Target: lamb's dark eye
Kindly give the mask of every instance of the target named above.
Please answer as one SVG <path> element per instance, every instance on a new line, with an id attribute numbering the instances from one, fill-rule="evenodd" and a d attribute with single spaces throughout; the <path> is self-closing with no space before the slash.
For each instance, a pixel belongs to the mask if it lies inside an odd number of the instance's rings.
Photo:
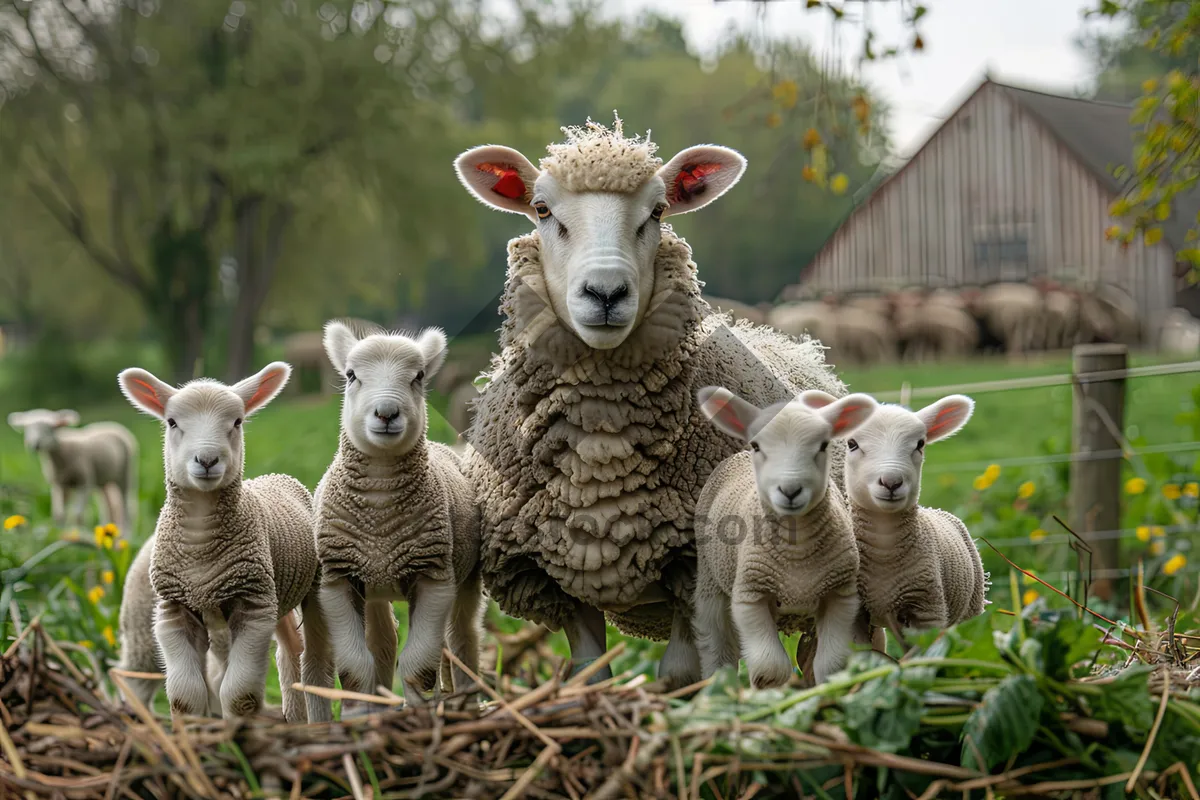
<path id="1" fill-rule="evenodd" d="M 346 379 L 348 384 L 352 383 L 356 380 L 356 376 L 354 370 L 347 370 L 345 374 Z"/>
<path id="2" fill-rule="evenodd" d="M 750 444 L 751 449 L 755 452 L 760 452 L 760 447 L 758 443 L 754 441 L 751 441 Z"/>
<path id="3" fill-rule="evenodd" d="M 917 444 L 916 449 L 919 452 L 923 451 L 925 444 L 925 439 L 920 439 Z"/>
<path id="4" fill-rule="evenodd" d="M 551 213 L 546 203 L 541 201 L 539 201 L 534 203 L 534 208 L 539 219 L 546 219 L 550 217 Z"/>
<path id="5" fill-rule="evenodd" d="M 819 452 L 826 452 L 828 447 L 829 443 L 827 440 L 820 445 Z"/>
<path id="6" fill-rule="evenodd" d="M 855 451 L 859 449 L 858 443 L 853 439 L 849 439 L 847 442 L 847 446 L 850 451 Z"/>
<path id="7" fill-rule="evenodd" d="M 424 370 L 419 370 L 416 374 L 415 378 L 415 382 L 421 382 L 425 375 Z"/>
<path id="8" fill-rule="evenodd" d="M 240 428 L 242 424 L 242 419 L 240 418 L 236 418 L 234 424 L 234 428 Z"/>
<path id="9" fill-rule="evenodd" d="M 168 418 L 167 421 L 169 428 L 173 429 L 177 427 L 176 421 L 172 418 Z"/>
<path id="10" fill-rule="evenodd" d="M 667 206 L 664 203 L 660 203 L 655 205 L 655 206 L 651 213 L 651 220 L 660 221 L 662 216 L 665 211 Z"/>

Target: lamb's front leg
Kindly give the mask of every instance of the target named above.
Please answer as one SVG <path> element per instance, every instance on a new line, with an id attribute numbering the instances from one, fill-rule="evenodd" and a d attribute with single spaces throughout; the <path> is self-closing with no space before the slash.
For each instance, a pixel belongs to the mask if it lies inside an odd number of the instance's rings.
<path id="1" fill-rule="evenodd" d="M 366 640 L 373 662 L 373 680 L 368 693 L 377 694 L 380 686 L 392 690 L 398 645 L 397 622 L 390 597 L 378 598 L 368 596 L 364 609 Z"/>
<path id="2" fill-rule="evenodd" d="M 447 634 L 449 650 L 472 671 L 478 674 L 480 642 L 482 631 L 482 620 L 485 608 L 480 576 L 478 571 L 458 587 Z M 451 671 L 453 692 L 462 692 L 474 681 L 456 666 Z M 446 690 L 450 692 L 451 684 L 446 684 Z"/>
<path id="3" fill-rule="evenodd" d="M 208 634 L 201 618 L 178 603 L 160 601 L 154 628 L 163 659 L 165 676 L 165 688 L 172 712 L 177 714 L 199 716 L 204 715 L 208 702 L 208 690 L 205 675 L 205 658 L 208 648 Z"/>
<path id="4" fill-rule="evenodd" d="M 65 527 L 66 523 L 65 508 L 65 499 L 66 491 L 61 485 L 55 484 L 51 484 L 50 488 L 51 510 L 51 515 L 53 523 L 58 527 Z"/>
<path id="5" fill-rule="evenodd" d="M 396 673 L 400 678 L 406 703 L 412 705 L 424 702 L 420 692 L 433 688 L 437 681 L 447 626 L 456 596 L 454 581 L 423 578 L 416 583 L 409 601 L 409 628 L 405 642 L 397 660 Z"/>
<path id="6" fill-rule="evenodd" d="M 700 680 L 701 664 L 690 612 L 685 603 L 678 601 L 673 611 L 672 629 L 669 640 L 658 670 L 658 678 L 666 683 L 669 689 L 675 689 L 690 685 Z"/>
<path id="7" fill-rule="evenodd" d="M 229 617 L 230 649 L 227 670 L 220 689 L 222 715 L 226 719 L 253 715 L 262 709 L 269 658 L 270 642 L 278 621 L 278 609 L 273 597 L 253 605 L 246 603 L 237 608 Z"/>
<path id="8" fill-rule="evenodd" d="M 330 634 L 314 590 L 302 603 L 304 649 L 301 655 L 301 680 L 305 685 L 322 688 L 332 688 L 334 681 L 334 659 Z M 305 692 L 305 702 L 308 721 L 312 723 L 332 721 L 331 700 Z"/>
<path id="9" fill-rule="evenodd" d="M 607 629 L 604 613 L 598 609 L 591 606 L 580 605 L 578 613 L 564 624 L 563 629 L 568 641 L 573 674 L 579 671 L 589 663 L 604 655 L 607 648 Z M 591 682 L 598 682 L 612 677 L 611 667 L 607 666 L 600 670 L 592 677 Z"/>
<path id="10" fill-rule="evenodd" d="M 366 641 L 362 606 L 356 602 L 357 594 L 347 579 L 333 579 L 323 583 L 319 589 L 318 600 L 325 627 L 329 632 L 333 655 L 342 688 L 348 691 L 363 693 L 373 693 L 374 663 Z M 348 712 L 347 704 L 343 702 L 343 717 Z"/>
<path id="11" fill-rule="evenodd" d="M 785 685 L 793 674 L 792 664 L 780 640 L 777 626 L 771 610 L 774 601 L 770 597 L 750 601 L 735 598 L 732 603 L 732 616 L 742 644 L 742 653 L 747 665 L 752 685 L 756 688 L 767 688 Z"/>
<path id="12" fill-rule="evenodd" d="M 305 646 L 295 611 L 291 611 L 278 620 L 275 629 L 277 670 L 282 698 L 283 715 L 286 721 L 294 723 L 307 722 L 306 703 L 303 694 L 292 686 L 301 680 L 301 657 Z"/>
<path id="13" fill-rule="evenodd" d="M 851 586 L 839 592 L 832 593 L 824 598 L 818 611 L 816 624 L 817 634 L 817 644 L 813 667 L 814 678 L 817 683 L 822 683 L 833 673 L 844 668 L 852 650 L 860 606 L 859 596 L 855 587 Z"/>

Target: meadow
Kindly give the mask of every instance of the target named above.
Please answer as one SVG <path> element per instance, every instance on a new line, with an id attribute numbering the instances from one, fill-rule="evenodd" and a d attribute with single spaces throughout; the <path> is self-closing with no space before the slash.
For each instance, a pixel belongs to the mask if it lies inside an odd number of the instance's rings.
<path id="1" fill-rule="evenodd" d="M 90 523 L 78 531 L 58 531 L 50 524 L 49 497 L 36 457 L 25 452 L 20 435 L 7 428 L 0 432 L 0 519 L 9 521 L 0 533 L 0 564 L 6 588 L 24 619 L 45 611 L 44 623 L 62 640 L 83 641 L 109 657 L 115 656 L 114 637 L 123 574 L 138 545 L 149 535 L 164 495 L 159 423 L 134 411 L 117 392 L 114 379 L 110 392 L 97 389 L 91 402 L 76 405 L 84 423 L 111 419 L 129 426 L 140 442 L 139 499 L 134 527 L 114 539 L 95 533 Z M 922 503 L 952 510 L 1012 561 L 1060 588 L 1067 589 L 1078 569 L 1068 534 L 1053 521 L 1053 514 L 1066 518 L 1068 464 L 1060 457 L 1070 451 L 1071 389 L 1063 386 L 977 394 L 975 417 L 960 434 L 931 448 L 925 469 Z M 1200 381 L 1194 373 L 1136 379 L 1129 383 L 1124 430 L 1134 450 L 1178 445 L 1179 451 L 1138 456 L 1127 459 L 1122 547 L 1128 566 L 1143 558 L 1147 583 L 1189 605 L 1196 594 L 1197 498 L 1200 452 L 1186 446 L 1200 440 Z M 246 424 L 246 476 L 285 471 L 314 488 L 336 449 L 340 400 L 333 396 L 286 394 Z M 895 392 L 906 382 L 916 389 L 1069 372 L 1069 358 L 1058 356 L 1017 363 L 999 359 L 980 359 L 958 364 L 898 365 L 840 371 L 849 387 L 860 392 Z M 992 600 L 999 608 L 1013 606 L 1008 564 L 991 546 L 979 545 L 993 578 Z M 616 669 L 652 673 L 664 645 L 630 642 Z M 443 416 L 444 398 L 431 396 L 430 437 L 448 443 L 456 435 Z M 1020 603 L 1062 604 L 1062 600 L 1032 579 L 1021 578 Z M 500 614 L 493 604 L 488 621 L 493 632 L 515 633 L 522 624 Z M 17 379 L 0 361 L 0 390 Z M 550 652 L 566 654 L 562 635 L 549 637 Z M 1134 365 L 1158 363 L 1158 357 L 1134 356 Z M 28 571 L 20 568 L 36 555 L 38 560 Z M 9 602 L 0 603 L 7 627 Z M 917 407 L 936 398 L 913 401 Z"/>

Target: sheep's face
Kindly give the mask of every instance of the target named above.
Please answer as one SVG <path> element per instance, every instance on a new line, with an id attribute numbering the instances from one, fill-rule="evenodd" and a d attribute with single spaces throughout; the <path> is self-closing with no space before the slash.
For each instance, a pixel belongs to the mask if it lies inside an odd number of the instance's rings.
<path id="1" fill-rule="evenodd" d="M 50 452 L 57 446 L 56 432 L 59 428 L 77 425 L 79 421 L 79 415 L 73 410 L 52 411 L 45 409 L 35 409 L 30 411 L 10 413 L 8 417 L 9 425 L 22 434 L 26 449 L 31 452 Z"/>
<path id="2" fill-rule="evenodd" d="M 926 445 L 954 434 L 968 421 L 973 409 L 973 401 L 962 395 L 951 395 L 915 413 L 899 405 L 883 405 L 847 442 L 846 480 L 848 493 L 853 503 L 864 508 L 885 513 L 896 513 L 916 507 L 919 499 L 922 469 Z M 825 408 L 833 397 L 817 390 L 803 394 L 801 399 L 812 408 Z"/>
<path id="3" fill-rule="evenodd" d="M 706 387 L 697 393 L 701 411 L 719 429 L 746 442 L 750 449 L 758 492 L 764 507 L 779 516 L 803 516 L 823 500 L 827 492 L 829 469 L 827 449 L 831 440 L 849 435 L 871 416 L 877 406 L 873 399 L 863 394 L 850 395 L 820 409 L 811 408 L 797 399 L 760 410 L 723 387 Z"/>
<path id="4" fill-rule="evenodd" d="M 541 171 L 520 153 L 507 147 L 487 146 L 471 149 L 459 157 L 455 166 L 461 181 L 476 198 L 497 209 L 525 214 L 537 225 L 547 297 L 557 319 L 590 347 L 601 350 L 616 348 L 637 328 L 649 309 L 655 288 L 655 258 L 662 236 L 661 219 L 703 207 L 734 185 L 744 172 L 746 160 L 731 149 L 701 145 L 684 150 L 654 172 L 647 169 L 647 154 L 636 164 L 624 163 L 637 148 L 609 147 L 612 158 L 579 154 L 564 146 L 556 147 L 552 165 Z M 630 175 L 647 176 L 637 180 L 623 180 Z"/>
<path id="5" fill-rule="evenodd" d="M 205 492 L 213 492 L 230 486 L 242 477 L 244 462 L 243 424 L 246 418 L 270 402 L 285 385 L 290 375 L 291 367 L 284 362 L 274 362 L 255 375 L 231 386 L 209 379 L 195 380 L 177 389 L 163 382 L 145 370 L 128 368 L 118 376 L 121 390 L 135 407 L 164 421 L 164 468 L 168 481 L 179 487 Z"/>
<path id="6" fill-rule="evenodd" d="M 415 338 L 399 334 L 371 334 L 360 339 L 350 327 L 340 322 L 329 322 L 325 330 L 325 346 L 331 361 L 345 379 L 342 419 L 342 426 L 354 447 L 369 455 L 381 457 L 406 455 L 424 435 L 427 427 L 426 386 L 443 362 L 446 354 L 446 336 L 440 329 L 428 329 Z"/>

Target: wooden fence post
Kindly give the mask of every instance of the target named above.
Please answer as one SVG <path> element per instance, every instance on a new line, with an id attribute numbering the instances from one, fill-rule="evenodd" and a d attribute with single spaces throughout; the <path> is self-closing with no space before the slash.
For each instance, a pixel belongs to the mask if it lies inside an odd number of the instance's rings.
<path id="1" fill-rule="evenodd" d="M 1089 379 L 1089 375 L 1127 369 L 1128 348 L 1121 344 L 1077 345 L 1073 351 L 1073 450 L 1077 455 L 1070 469 L 1070 519 L 1073 530 L 1087 541 L 1092 550 L 1092 571 L 1096 576 L 1091 585 L 1090 594 L 1105 601 L 1112 600 L 1120 583 L 1111 573 L 1121 567 L 1118 532 L 1121 528 L 1122 466 L 1122 440 L 1124 428 L 1125 377 Z M 1080 553 L 1081 578 L 1087 579 L 1085 554 Z"/>

